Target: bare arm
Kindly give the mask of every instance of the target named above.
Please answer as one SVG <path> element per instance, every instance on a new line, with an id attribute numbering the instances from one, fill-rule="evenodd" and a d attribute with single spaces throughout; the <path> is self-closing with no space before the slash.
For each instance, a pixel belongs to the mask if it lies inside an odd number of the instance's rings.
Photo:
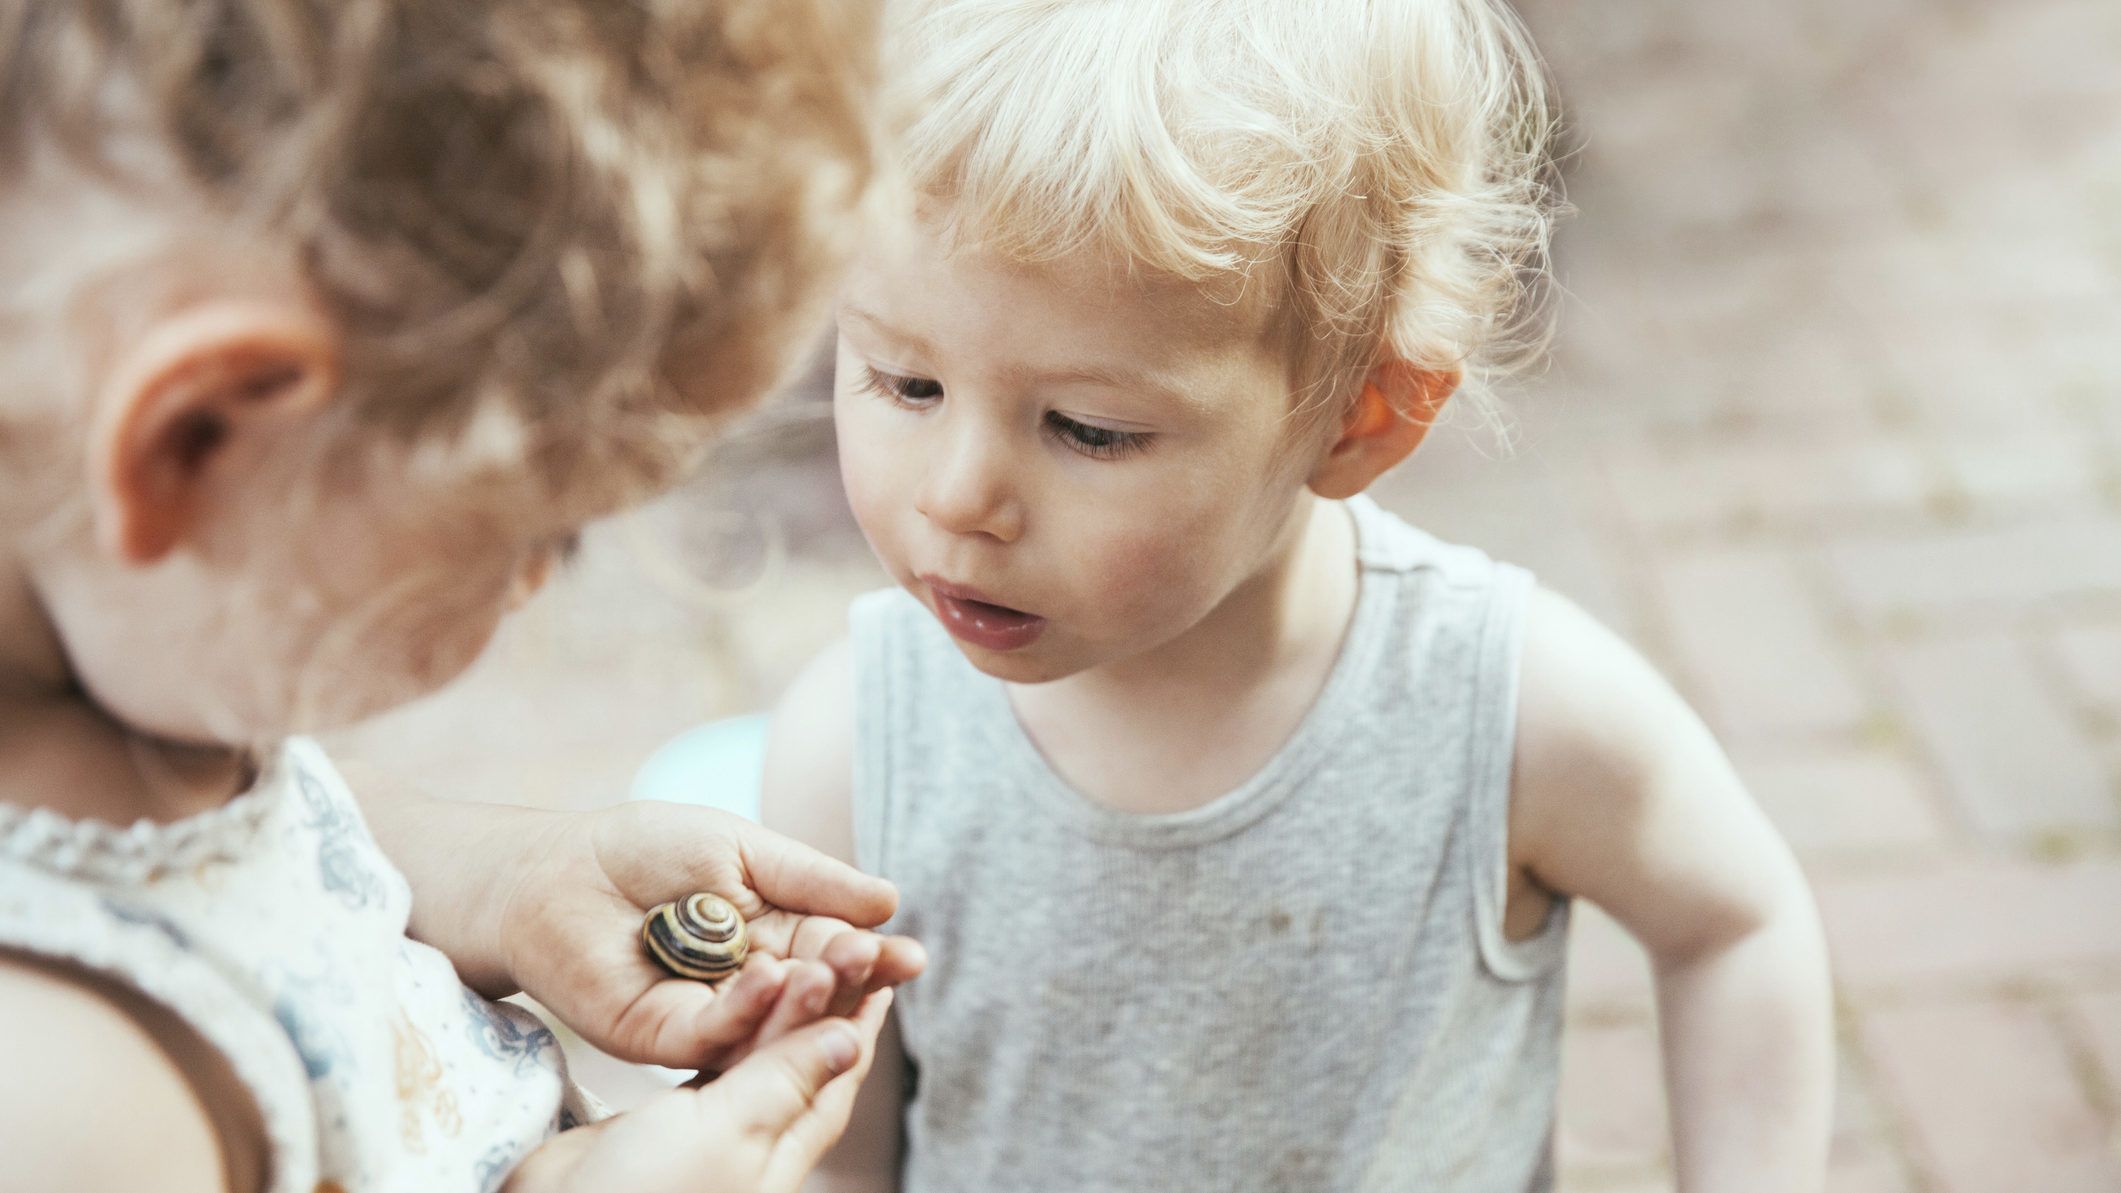
<path id="1" fill-rule="evenodd" d="M 1511 819 L 1512 858 L 1535 882 L 1558 892 L 1583 896 L 1607 910 L 1645 946 L 1653 962 L 1680 1191 L 1684 1193 L 1817 1190 L 1823 1181 L 1832 1083 L 1831 997 L 1826 957 L 1815 906 L 1797 863 L 1754 803 L 1702 722 L 1640 656 L 1570 603 L 1541 591 L 1528 617 Z"/>
<path id="2" fill-rule="evenodd" d="M 416 791 L 406 782 L 371 769 L 342 765 L 346 780 L 358 796 L 366 821 L 384 852 L 407 879 L 414 893 L 408 934 L 448 955 L 465 984 L 490 999 L 503 998 L 519 990 L 502 946 L 504 912 L 529 859 L 550 853 L 558 835 L 577 830 L 580 817 L 544 810 L 438 799 Z M 501 865 L 468 865 L 466 859 L 496 859 Z"/>
<path id="3" fill-rule="evenodd" d="M 178 1193 L 248 1193 L 263 1187 L 265 1144 L 255 1110 L 218 1057 L 170 1015 L 137 996 L 86 974 L 0 952 L 0 1071 L 10 1076 L 0 1091 L 0 1138 L 6 1141 L 6 1160 L 0 1164 L 0 1193 L 77 1189 L 153 1188 Z"/>
<path id="4" fill-rule="evenodd" d="M 762 817 L 765 824 L 850 864 L 856 861 L 852 811 L 853 695 L 851 657 L 844 641 L 820 655 L 793 684 L 774 715 L 765 758 Z M 898 1187 L 904 1059 L 894 1020 L 881 1034 L 870 1076 L 860 1090 L 847 1132 L 804 1187 L 808 1193 L 895 1193 Z"/>
<path id="5" fill-rule="evenodd" d="M 561 813 L 418 798 L 386 779 L 369 783 L 381 795 L 363 801 L 375 834 L 414 890 L 411 932 L 449 957 L 466 983 L 491 998 L 523 988 L 592 1044 L 624 1059 L 682 1068 L 726 1069 L 773 1024 L 776 1011 L 793 1014 L 821 990 L 829 1014 L 850 1015 L 866 993 L 917 974 L 925 959 L 913 942 L 860 930 L 889 918 L 897 900 L 888 884 L 728 812 L 660 802 L 629 802 L 595 812 Z M 639 945 L 639 923 L 649 908 L 699 889 L 734 899 L 751 924 L 752 957 L 736 980 L 716 986 L 673 980 L 649 961 Z"/>

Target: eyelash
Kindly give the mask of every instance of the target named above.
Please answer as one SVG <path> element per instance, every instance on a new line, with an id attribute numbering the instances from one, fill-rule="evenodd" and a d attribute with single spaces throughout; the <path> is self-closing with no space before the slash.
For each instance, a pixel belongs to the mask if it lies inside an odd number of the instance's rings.
<path id="1" fill-rule="evenodd" d="M 1093 458 L 1108 460 L 1123 458 L 1146 450 L 1154 437 L 1149 433 L 1116 430 L 1084 423 L 1050 410 L 1042 421 L 1042 432 L 1066 447 Z M 940 384 L 930 379 L 909 377 L 887 373 L 865 364 L 863 387 L 904 408 L 916 410 L 924 409 L 942 397 Z M 915 387 L 933 388 L 933 393 L 909 393 Z"/>

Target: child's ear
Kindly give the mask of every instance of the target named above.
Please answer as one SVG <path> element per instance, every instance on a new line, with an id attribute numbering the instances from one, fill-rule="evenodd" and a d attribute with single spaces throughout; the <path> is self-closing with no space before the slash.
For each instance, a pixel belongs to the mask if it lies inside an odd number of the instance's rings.
<path id="1" fill-rule="evenodd" d="M 308 301 L 281 293 L 227 293 L 197 301 L 149 319 L 117 346 L 96 395 L 89 448 L 89 485 L 97 534 L 105 549 L 127 562 L 144 566 L 163 559 L 197 531 L 208 485 L 236 459 L 256 458 L 244 450 L 260 437 L 326 405 L 338 391 L 339 337 L 335 323 Z"/>
<path id="2" fill-rule="evenodd" d="M 1340 434 L 1308 478 L 1308 487 L 1321 497 L 1338 500 L 1360 494 L 1380 475 L 1412 453 L 1423 440 L 1441 409 L 1459 384 L 1460 373 L 1419 369 L 1405 362 L 1392 361 L 1374 367 L 1365 378 L 1361 391 L 1342 422 Z"/>

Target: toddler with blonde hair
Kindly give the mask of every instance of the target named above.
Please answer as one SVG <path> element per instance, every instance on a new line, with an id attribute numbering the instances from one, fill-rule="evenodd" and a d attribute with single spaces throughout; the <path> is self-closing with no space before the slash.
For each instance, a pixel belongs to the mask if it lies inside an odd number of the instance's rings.
<path id="1" fill-rule="evenodd" d="M 842 1126 L 893 987 L 920 969 L 918 946 L 863 930 L 892 913 L 890 886 L 735 819 L 663 804 L 572 814 L 395 799 L 359 805 L 309 733 L 431 691 L 467 665 L 584 523 L 667 486 L 718 424 L 781 376 L 824 307 L 869 176 L 870 18 L 827 0 L 614 4 L 545 0 L 428 4 L 378 0 L 55 0 L 0 9 L 0 699 L 0 1189 L 272 1191 L 792 1190 Z M 719 987 L 662 976 L 640 947 L 643 911 L 697 889 L 725 895 L 751 920 L 753 959 Z M 628 1058 L 726 1073 L 610 1119 L 567 1080 L 553 1033 L 526 1010 L 487 1001 L 525 989 L 592 1042 Z"/>
<path id="2" fill-rule="evenodd" d="M 897 588 L 858 600 L 848 638 L 805 671 L 776 715 L 767 753 L 765 820 L 894 882 L 903 895 L 893 926 L 928 946 L 928 974 L 902 993 L 853 1126 L 812 1187 L 916 1190 L 1419 1190 L 1520 1193 L 1551 1188 L 1566 926 L 1577 897 L 1610 911 L 1654 961 L 1682 1189 L 1790 1193 L 1821 1181 L 1832 1065 L 1828 983 L 1818 924 L 1802 875 L 1697 718 L 1631 649 L 1520 569 L 1418 531 L 1361 495 L 1415 449 L 1450 401 L 1487 400 L 1487 381 L 1539 345 L 1528 307 L 1552 218 L 1550 124 L 1537 58 L 1499 0 L 925 0 L 899 9 L 886 59 L 902 149 L 897 206 L 865 243 L 840 298 L 836 419 L 843 477 L 856 519 Z"/>

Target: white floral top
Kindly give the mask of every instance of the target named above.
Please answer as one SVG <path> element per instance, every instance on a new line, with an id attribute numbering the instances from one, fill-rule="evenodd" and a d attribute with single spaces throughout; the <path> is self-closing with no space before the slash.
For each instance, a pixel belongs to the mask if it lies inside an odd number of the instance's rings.
<path id="1" fill-rule="evenodd" d="M 528 1010 L 487 1001 L 463 986 L 444 955 L 407 937 L 410 889 L 375 844 L 341 778 L 315 743 L 296 739 L 271 760 L 251 791 L 208 813 L 170 824 L 138 823 L 128 829 L 0 804 L 0 944 L 104 972 L 170 1008 L 223 1054 L 254 1096 L 270 1141 L 269 1193 L 494 1190 L 523 1156 L 556 1130 L 602 1113 L 568 1081 L 555 1036 Z"/>

